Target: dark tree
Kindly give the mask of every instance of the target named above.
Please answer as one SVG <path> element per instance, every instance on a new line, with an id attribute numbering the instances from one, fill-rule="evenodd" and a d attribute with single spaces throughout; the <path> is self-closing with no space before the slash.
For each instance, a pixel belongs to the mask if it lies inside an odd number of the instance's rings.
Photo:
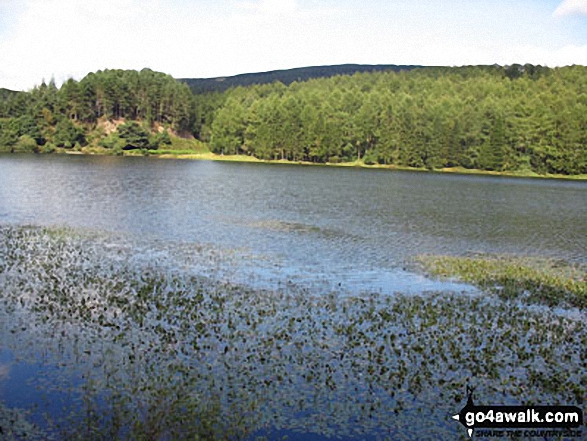
<path id="1" fill-rule="evenodd" d="M 119 126 L 117 131 L 119 136 L 124 142 L 124 150 L 139 149 L 143 149 L 148 148 L 149 144 L 149 135 L 147 131 L 141 127 L 138 123 L 134 122 L 128 122 L 124 124 Z"/>

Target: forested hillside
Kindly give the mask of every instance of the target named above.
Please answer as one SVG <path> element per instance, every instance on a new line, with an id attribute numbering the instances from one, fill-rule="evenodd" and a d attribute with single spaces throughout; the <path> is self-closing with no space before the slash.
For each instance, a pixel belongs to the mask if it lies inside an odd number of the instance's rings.
<path id="1" fill-rule="evenodd" d="M 233 88 L 226 91 L 193 95 L 188 86 L 167 75 L 146 69 L 141 71 L 107 70 L 89 74 L 82 81 L 68 80 L 60 89 L 52 82 L 21 93 L 7 92 L 0 97 L 0 151 L 52 151 L 71 148 L 96 148 L 100 154 L 140 148 L 144 152 L 165 146 L 168 151 L 176 135 L 193 136 L 207 143 L 212 152 L 223 155 L 247 155 L 258 158 L 324 163 L 353 162 L 435 169 L 451 167 L 497 171 L 549 173 L 570 175 L 587 173 L 587 67 L 575 66 L 552 69 L 529 65 L 489 66 L 453 68 L 431 68 L 341 75 L 285 85 L 281 82 Z"/>
<path id="2" fill-rule="evenodd" d="M 211 148 L 215 153 L 252 155 L 265 159 L 286 159 L 296 161 L 329 162 L 361 160 L 368 164 L 374 163 L 434 169 L 454 166 L 500 171 L 526 170 L 541 173 L 576 174 L 587 172 L 587 68 L 579 66 L 552 69 L 517 65 L 506 68 L 497 66 L 481 67 L 415 69 L 408 72 L 368 73 L 314 80 L 285 86 L 279 83 L 234 89 L 226 93 L 224 104 L 216 111 L 211 128 Z"/>
<path id="3" fill-rule="evenodd" d="M 70 148 L 76 145 L 83 146 L 92 141 L 105 147 L 134 148 L 157 148 L 160 141 L 167 142 L 167 131 L 155 137 L 151 132 L 155 126 L 169 129 L 181 133 L 192 131 L 195 116 L 194 109 L 194 96 L 186 85 L 178 82 L 168 75 L 145 69 L 139 72 L 131 70 L 105 70 L 89 74 L 79 82 L 69 79 L 59 90 L 53 82 L 44 83 L 27 93 L 10 94 L 0 101 L 0 150 L 51 151 L 58 147 Z M 113 134 L 108 130 L 99 131 L 100 127 L 109 127 L 98 123 L 116 120 L 118 129 Z M 90 140 L 88 134 L 98 139 Z"/>

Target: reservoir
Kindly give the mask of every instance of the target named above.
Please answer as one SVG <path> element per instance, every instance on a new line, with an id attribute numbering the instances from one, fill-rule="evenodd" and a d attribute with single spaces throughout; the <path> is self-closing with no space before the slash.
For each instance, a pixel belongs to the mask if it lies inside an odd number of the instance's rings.
<path id="1" fill-rule="evenodd" d="M 26 439 L 133 439 L 148 432 L 150 439 L 281 439 L 304 440 L 465 439 L 466 430 L 451 418 L 466 404 L 468 387 L 474 388 L 476 405 L 581 405 L 585 392 L 587 329 L 585 310 L 505 300 L 461 282 L 433 280 L 413 268 L 412 259 L 423 254 L 461 256 L 493 254 L 549 258 L 584 265 L 587 261 L 587 182 L 328 167 L 172 160 L 149 158 L 64 155 L 0 155 L 0 423 L 5 435 L 14 429 L 28 434 Z"/>
<path id="2" fill-rule="evenodd" d="M 4 156 L 0 157 L 0 223 L 63 226 L 125 233 L 157 239 L 202 244 L 240 252 L 246 257 L 230 276 L 231 281 L 250 281 L 271 287 L 278 281 L 303 283 L 320 281 L 326 290 L 332 285 L 353 292 L 369 291 L 404 292 L 438 288 L 431 280 L 402 270 L 411 257 L 421 254 L 471 255 L 477 253 L 510 253 L 518 255 L 535 255 L 585 262 L 587 257 L 587 183 L 583 182 L 344 168 L 131 158 L 74 156 Z"/>

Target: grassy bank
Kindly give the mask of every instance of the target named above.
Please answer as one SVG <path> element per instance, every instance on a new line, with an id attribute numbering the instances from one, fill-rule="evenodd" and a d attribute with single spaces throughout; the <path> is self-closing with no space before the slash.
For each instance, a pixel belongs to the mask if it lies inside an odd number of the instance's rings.
<path id="1" fill-rule="evenodd" d="M 540 174 L 529 171 L 507 171 L 501 172 L 476 169 L 466 169 L 462 167 L 443 168 L 431 170 L 424 168 L 419 168 L 402 166 L 379 164 L 367 164 L 362 160 L 356 160 L 351 162 L 329 163 L 319 163 L 307 161 L 271 160 L 265 160 L 247 155 L 221 155 L 210 152 L 205 144 L 201 143 L 197 148 L 178 150 L 169 149 L 156 151 L 149 151 L 149 154 L 158 156 L 162 158 L 201 160 L 225 161 L 234 162 L 249 162 L 273 164 L 291 164 L 314 166 L 349 167 L 358 167 L 368 169 L 400 170 L 443 173 L 466 174 L 531 178 L 568 179 L 575 180 L 587 180 L 587 175 Z"/>
<path id="2" fill-rule="evenodd" d="M 446 168 L 430 170 L 425 168 L 420 168 L 379 164 L 365 164 L 362 160 L 358 161 L 334 163 L 320 163 L 305 161 L 273 160 L 265 160 L 247 155 L 221 155 L 215 154 L 209 151 L 204 151 L 196 153 L 191 151 L 182 151 L 164 150 L 162 151 L 150 151 L 150 154 L 158 156 L 162 158 L 204 160 L 239 162 L 248 162 L 272 164 L 304 165 L 311 166 L 348 167 L 356 167 L 368 169 L 400 170 L 411 171 L 442 173 L 482 175 L 512 177 L 535 178 L 563 179 L 576 180 L 587 180 L 587 175 L 538 174 L 530 171 L 509 171 L 505 172 L 489 171 L 477 169 L 467 169 L 460 167 Z"/>
<path id="3" fill-rule="evenodd" d="M 476 285 L 481 289 L 497 293 L 503 299 L 520 299 L 528 303 L 541 303 L 551 306 L 568 305 L 580 308 L 587 308 L 587 266 L 570 263 L 558 260 L 542 258 L 519 257 L 504 255 L 491 255 L 474 257 L 430 256 L 420 256 L 416 262 L 426 271 L 434 276 L 445 277 L 456 277 L 462 280 Z"/>

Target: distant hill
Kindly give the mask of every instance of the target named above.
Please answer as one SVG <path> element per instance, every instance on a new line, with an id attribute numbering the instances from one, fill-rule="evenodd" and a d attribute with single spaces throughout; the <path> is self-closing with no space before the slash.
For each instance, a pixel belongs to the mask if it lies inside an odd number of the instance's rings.
<path id="1" fill-rule="evenodd" d="M 2 88 L 0 88 L 0 100 L 3 100 L 11 96 L 18 94 L 20 92 Z"/>
<path id="2" fill-rule="evenodd" d="M 343 65 L 306 67 L 257 73 L 249 73 L 226 77 L 208 78 L 201 79 L 197 78 L 193 79 L 186 78 L 177 80 L 187 84 L 195 94 L 219 91 L 224 91 L 232 87 L 271 83 L 275 81 L 279 81 L 286 85 L 296 81 L 306 81 L 315 78 L 330 77 L 338 75 L 351 75 L 358 72 L 393 71 L 410 70 L 416 68 L 423 67 L 414 65 L 371 65 L 345 64 Z"/>

